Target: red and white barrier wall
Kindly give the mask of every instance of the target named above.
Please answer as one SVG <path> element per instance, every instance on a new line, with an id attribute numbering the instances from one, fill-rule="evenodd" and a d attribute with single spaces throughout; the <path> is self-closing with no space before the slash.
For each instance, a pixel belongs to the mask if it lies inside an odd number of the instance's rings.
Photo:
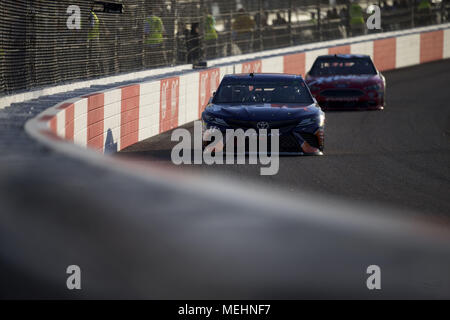
<path id="1" fill-rule="evenodd" d="M 217 89 L 221 79 L 225 74 L 234 73 L 267 72 L 305 74 L 311 67 L 317 56 L 325 54 L 344 54 L 349 53 L 370 55 L 379 70 L 389 70 L 447 58 L 450 58 L 450 24 L 379 35 L 373 35 L 314 44 L 244 56 L 218 60 L 222 64 L 200 71 L 194 71 L 152 81 L 112 89 L 69 100 L 47 110 L 27 124 L 28 131 L 53 140 L 67 140 L 77 145 L 107 153 L 119 151 L 135 143 L 198 119 L 213 92 Z M 248 61 L 236 61 L 243 58 Z"/>

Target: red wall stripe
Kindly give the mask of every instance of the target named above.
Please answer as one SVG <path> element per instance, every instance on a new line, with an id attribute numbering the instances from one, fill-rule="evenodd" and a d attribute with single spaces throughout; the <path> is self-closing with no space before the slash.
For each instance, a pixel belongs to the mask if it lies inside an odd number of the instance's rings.
<path id="1" fill-rule="evenodd" d="M 49 128 L 52 133 L 56 135 L 57 135 L 57 117 L 55 116 L 50 115 L 46 115 L 39 118 L 39 121 L 47 122 L 49 124 Z"/>
<path id="2" fill-rule="evenodd" d="M 284 57 L 284 65 L 283 67 L 284 73 L 293 74 L 300 74 L 303 78 L 305 75 L 305 63 L 306 59 L 305 57 L 305 53 L 296 53 L 298 54 L 294 54 L 286 55 Z"/>
<path id="3" fill-rule="evenodd" d="M 444 32 L 443 29 L 439 31 L 429 32 L 425 33 L 421 33 L 420 38 L 420 63 L 428 62 L 443 59 Z"/>
<path id="4" fill-rule="evenodd" d="M 50 121 L 50 129 L 56 136 L 57 134 L 57 117 L 55 116 L 53 116 Z"/>
<path id="5" fill-rule="evenodd" d="M 199 113 L 198 118 L 200 119 L 201 115 L 208 103 L 212 95 L 217 89 L 220 83 L 220 69 L 216 68 L 212 68 L 214 69 L 210 69 L 203 71 L 199 72 Z"/>
<path id="6" fill-rule="evenodd" d="M 160 85 L 160 133 L 173 129 L 178 127 L 179 101 L 179 84 L 180 82 L 179 77 L 174 77 L 161 80 Z"/>
<path id="7" fill-rule="evenodd" d="M 140 86 L 138 83 L 137 85 L 133 85 L 127 86 L 121 88 L 122 93 L 121 110 L 121 144 L 120 142 L 121 150 L 129 146 L 138 142 L 139 132 L 139 120 Z"/>
<path id="8" fill-rule="evenodd" d="M 58 109 L 63 110 L 65 110 L 65 139 L 70 141 L 74 141 L 74 111 L 75 107 L 73 103 L 65 103 L 58 107 Z"/>
<path id="9" fill-rule="evenodd" d="M 389 39 L 374 40 L 374 62 L 378 70 L 382 71 L 385 70 L 395 69 L 396 65 L 396 38 L 387 38 Z"/>
<path id="10" fill-rule="evenodd" d="M 262 61 L 260 60 L 255 60 L 251 61 L 242 63 L 242 73 L 261 73 L 262 71 Z"/>
<path id="11" fill-rule="evenodd" d="M 104 93 L 97 93 L 87 96 L 86 97 L 88 102 L 87 129 L 87 146 L 99 150 L 103 150 L 104 119 Z"/>
<path id="12" fill-rule="evenodd" d="M 344 45 L 346 46 L 342 46 L 332 47 L 328 49 L 330 55 L 339 54 L 350 54 L 351 52 L 350 45 Z"/>
<path id="13" fill-rule="evenodd" d="M 65 127 L 65 138 L 70 141 L 74 141 L 74 120 L 75 108 L 74 104 L 73 104 L 66 108 L 65 115 L 66 122 Z"/>
<path id="14" fill-rule="evenodd" d="M 52 132 L 51 132 L 47 130 L 40 130 L 39 133 L 53 140 L 58 141 L 64 141 L 66 140 L 58 136 Z"/>

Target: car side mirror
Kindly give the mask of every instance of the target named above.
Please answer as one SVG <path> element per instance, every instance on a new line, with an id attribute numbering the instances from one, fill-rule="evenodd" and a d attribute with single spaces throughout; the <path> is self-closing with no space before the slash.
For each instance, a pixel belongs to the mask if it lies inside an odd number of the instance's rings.
<path id="1" fill-rule="evenodd" d="M 209 104 L 211 104 L 214 97 L 215 97 L 216 93 L 217 92 L 213 92 L 209 100 Z"/>

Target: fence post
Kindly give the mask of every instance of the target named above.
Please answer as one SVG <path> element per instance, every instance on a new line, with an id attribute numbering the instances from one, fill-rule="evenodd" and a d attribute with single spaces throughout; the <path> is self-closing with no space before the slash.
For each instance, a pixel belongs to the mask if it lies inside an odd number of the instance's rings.
<path id="1" fill-rule="evenodd" d="M 289 43 L 291 47 L 293 44 L 292 24 L 292 0 L 289 0 L 288 17 L 288 25 L 289 39 Z"/>
<path id="2" fill-rule="evenodd" d="M 178 51 L 177 43 L 177 39 L 178 17 L 177 19 L 178 13 L 178 9 L 177 5 L 176 0 L 172 0 L 171 3 L 171 9 L 173 17 L 173 21 L 172 26 L 173 24 L 173 37 L 172 48 L 173 52 L 172 57 L 172 65 L 177 65 Z"/>
<path id="3" fill-rule="evenodd" d="M 33 86 L 33 83 L 37 83 L 35 68 L 37 59 L 36 55 L 39 49 L 37 46 L 36 35 L 37 24 L 36 17 L 37 12 L 34 7 L 34 1 L 30 1 L 27 5 L 25 19 L 25 28 L 26 32 L 25 36 L 24 59 L 29 65 L 25 70 L 25 77 L 28 78 L 26 82 L 24 87 L 27 89 Z"/>
<path id="4" fill-rule="evenodd" d="M 200 31 L 199 31 L 201 54 L 199 58 L 199 61 L 204 61 L 206 58 L 206 50 L 205 29 L 205 23 L 206 9 L 205 2 L 204 0 L 200 0 L 199 17 L 200 17 L 199 26 Z"/>
<path id="5" fill-rule="evenodd" d="M 346 27 L 349 32 L 347 32 L 347 36 L 348 36 L 352 37 L 353 35 L 352 24 L 350 22 L 351 15 L 350 14 L 351 2 L 352 1 L 348 0 L 346 4 L 347 15 L 346 20 Z"/>
<path id="6" fill-rule="evenodd" d="M 323 39 L 321 23 L 321 15 L 320 2 L 317 6 L 317 30 L 319 34 L 319 38 L 322 42 Z"/>
<path id="7" fill-rule="evenodd" d="M 229 43 L 227 51 L 227 56 L 231 56 L 233 52 L 233 29 L 232 24 L 233 14 L 231 9 L 229 16 L 229 29 L 230 27 L 229 34 Z"/>
<path id="8" fill-rule="evenodd" d="M 259 0 L 258 3 L 259 21 L 258 20 L 259 38 L 259 50 L 262 51 L 264 50 L 263 39 L 263 32 L 266 30 L 264 29 L 262 21 L 263 17 L 268 18 L 264 16 L 263 5 L 263 0 Z"/>
<path id="9" fill-rule="evenodd" d="M 440 23 L 443 23 L 447 21 L 446 12 L 446 4 L 447 0 L 442 0 L 441 5 L 441 18 Z"/>
<path id="10" fill-rule="evenodd" d="M 6 57 L 4 38 L 4 30 L 0 28 L 0 97 L 6 91 L 6 87 L 4 77 L 4 71 L 5 73 L 4 65 L 4 61 Z M 4 21 L 4 10 L 3 6 L 0 6 L 0 21 Z"/>
<path id="11" fill-rule="evenodd" d="M 141 49 L 141 69 L 145 69 L 146 68 L 146 64 L 145 60 L 146 60 L 145 56 L 146 52 L 146 45 L 145 43 L 146 35 L 144 31 L 145 30 L 145 26 L 147 13 L 147 8 L 145 5 L 145 0 L 141 0 L 141 4 L 142 8 L 141 12 L 142 14 L 141 18 L 143 23 L 139 26 L 142 28 L 138 34 L 141 34 L 141 44 L 142 42 Z"/>

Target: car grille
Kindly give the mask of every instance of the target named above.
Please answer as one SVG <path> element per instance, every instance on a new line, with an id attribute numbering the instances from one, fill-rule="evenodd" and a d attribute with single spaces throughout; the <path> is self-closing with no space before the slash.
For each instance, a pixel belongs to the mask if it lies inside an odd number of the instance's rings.
<path id="1" fill-rule="evenodd" d="M 326 102 L 321 102 L 320 105 L 321 107 L 328 110 L 333 109 L 343 109 L 350 108 L 348 109 L 361 108 L 367 108 L 368 104 L 367 102 L 363 101 L 324 101 Z"/>
<path id="2" fill-rule="evenodd" d="M 226 121 L 229 126 L 235 129 L 241 128 L 244 129 L 250 129 L 252 128 L 257 130 L 258 129 L 257 124 L 261 121 L 245 121 L 241 120 L 227 119 Z M 287 127 L 296 126 L 299 122 L 298 118 L 297 120 L 279 121 L 267 121 L 269 125 L 269 129 L 279 129 Z"/>
<path id="3" fill-rule="evenodd" d="M 300 152 L 301 150 L 300 146 L 297 140 L 294 136 L 290 135 L 283 135 L 282 137 L 281 135 L 279 142 L 279 146 L 280 152 Z"/>
<path id="4" fill-rule="evenodd" d="M 362 90 L 352 89 L 328 89 L 320 92 L 320 95 L 326 97 L 357 97 L 364 96 L 364 92 Z"/>
<path id="5" fill-rule="evenodd" d="M 299 143 L 293 135 L 289 134 L 287 135 L 283 135 L 279 136 L 279 152 L 301 152 L 301 148 Z M 269 153 L 272 149 L 271 141 L 271 137 L 269 135 L 267 138 L 267 150 Z M 246 137 L 245 142 L 245 152 L 249 152 L 249 139 L 250 138 Z M 237 153 L 237 141 L 235 140 L 234 150 L 233 152 Z M 226 152 L 230 152 L 229 148 L 225 144 L 225 150 Z M 259 142 L 258 145 L 258 152 L 260 151 L 259 148 Z"/>

